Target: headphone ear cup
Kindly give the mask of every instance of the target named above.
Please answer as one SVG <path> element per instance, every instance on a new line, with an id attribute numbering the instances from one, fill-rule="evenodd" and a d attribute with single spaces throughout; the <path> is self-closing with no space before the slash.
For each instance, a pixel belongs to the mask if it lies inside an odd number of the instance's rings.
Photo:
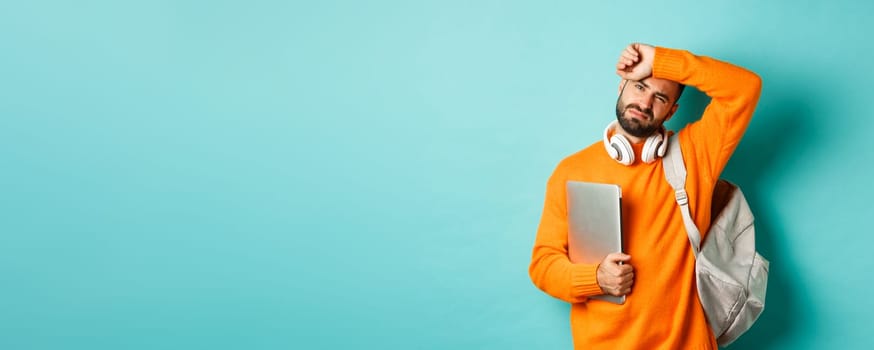
<path id="1" fill-rule="evenodd" d="M 654 162 L 657 158 L 662 156 L 658 154 L 662 147 L 663 143 L 664 145 L 662 133 L 656 133 L 647 138 L 642 151 L 642 160 L 646 163 L 650 163 Z"/>
<path id="2" fill-rule="evenodd" d="M 609 132 L 615 127 L 616 121 L 612 122 L 605 128 L 604 133 L 603 142 L 605 149 L 610 157 L 615 160 L 619 160 L 620 154 L 618 148 L 617 148 L 611 144 L 611 139 L 608 138 Z"/>
<path id="3" fill-rule="evenodd" d="M 621 135 L 617 134 L 610 138 L 610 148 L 614 149 L 617 154 L 617 157 L 614 157 L 619 163 L 625 165 L 629 165 L 633 163 L 635 159 L 634 152 L 632 147 L 629 141 Z"/>
<path id="4" fill-rule="evenodd" d="M 663 130 L 662 139 L 660 146 L 658 149 L 658 153 L 657 153 L 659 157 L 664 157 L 666 153 L 667 149 L 667 146 L 669 142 L 669 138 L 667 130 Z"/>
<path id="5" fill-rule="evenodd" d="M 620 152 L 620 150 L 611 142 L 609 143 L 605 142 L 605 147 L 608 154 L 612 159 L 617 160 L 621 157 Z"/>

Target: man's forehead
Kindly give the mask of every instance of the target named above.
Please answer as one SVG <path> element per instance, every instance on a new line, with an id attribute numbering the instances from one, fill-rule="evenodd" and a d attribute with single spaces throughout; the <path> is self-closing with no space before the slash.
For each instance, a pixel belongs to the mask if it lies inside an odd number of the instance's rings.
<path id="1" fill-rule="evenodd" d="M 648 77 L 638 81 L 657 91 L 666 94 L 671 94 L 672 97 L 677 92 L 679 88 L 679 84 L 675 82 L 670 80 L 650 77 Z"/>

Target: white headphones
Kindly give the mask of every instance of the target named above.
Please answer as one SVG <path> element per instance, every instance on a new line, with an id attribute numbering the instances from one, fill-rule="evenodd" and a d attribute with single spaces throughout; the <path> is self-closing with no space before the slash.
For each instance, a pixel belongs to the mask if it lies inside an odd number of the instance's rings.
<path id="1" fill-rule="evenodd" d="M 630 165 L 634 163 L 635 159 L 634 151 L 631 144 L 628 139 L 619 133 L 614 133 L 612 137 L 607 138 L 611 131 L 614 131 L 619 122 L 613 121 L 607 127 L 604 132 L 604 145 L 609 155 L 618 162 L 624 165 Z M 646 163 L 653 163 L 656 159 L 664 156 L 667 148 L 667 132 L 663 127 L 660 132 L 657 132 L 647 138 L 642 149 L 642 160 Z"/>

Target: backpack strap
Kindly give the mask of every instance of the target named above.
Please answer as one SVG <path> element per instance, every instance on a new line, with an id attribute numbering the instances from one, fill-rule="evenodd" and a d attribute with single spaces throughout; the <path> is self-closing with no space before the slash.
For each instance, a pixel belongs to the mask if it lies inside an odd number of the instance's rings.
<path id="1" fill-rule="evenodd" d="M 677 133 L 669 138 L 668 150 L 663 158 L 663 165 L 666 178 L 674 190 L 676 201 L 679 205 L 690 243 L 692 245 L 696 260 L 700 249 L 700 233 L 691 216 L 689 207 L 688 198 L 685 188 L 686 177 L 687 173 L 682 154 Z"/>

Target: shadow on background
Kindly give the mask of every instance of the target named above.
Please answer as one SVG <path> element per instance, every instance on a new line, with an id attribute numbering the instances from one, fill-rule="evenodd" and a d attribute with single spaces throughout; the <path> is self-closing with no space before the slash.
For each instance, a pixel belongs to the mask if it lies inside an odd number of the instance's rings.
<path id="1" fill-rule="evenodd" d="M 805 306 L 811 304 L 804 292 L 811 289 L 798 277 L 796 264 L 786 244 L 780 243 L 787 241 L 789 234 L 781 224 L 777 209 L 767 205 L 775 200 L 765 201 L 763 195 L 770 192 L 763 178 L 775 172 L 785 174 L 793 171 L 777 166 L 781 163 L 781 157 L 787 156 L 800 142 L 811 142 L 812 135 L 802 135 L 803 130 L 811 130 L 801 124 L 811 116 L 806 116 L 798 101 L 785 99 L 772 104 L 772 109 L 756 112 L 755 128 L 751 127 L 732 159 L 738 170 L 726 175 L 741 185 L 753 211 L 756 216 L 757 248 L 770 262 L 768 290 L 766 300 L 766 309 L 752 329 L 729 348 L 736 349 L 768 349 L 781 339 L 789 338 L 793 332 L 804 319 L 815 319 L 814 308 Z"/>
<path id="2" fill-rule="evenodd" d="M 763 200 L 766 193 L 772 193 L 767 187 L 767 179 L 774 173 L 786 174 L 789 169 L 780 168 L 781 158 L 787 156 L 794 146 L 803 140 L 810 142 L 811 135 L 802 135 L 804 128 L 803 122 L 810 117 L 795 99 L 787 98 L 771 99 L 765 104 L 761 102 L 750 126 L 721 177 L 739 184 L 756 216 L 756 248 L 771 262 L 765 310 L 751 330 L 727 348 L 732 349 L 768 349 L 788 338 L 804 319 L 816 318 L 809 307 L 803 306 L 810 304 L 803 292 L 808 289 L 793 271 L 798 271 L 790 253 L 785 250 L 788 233 L 781 226 L 777 208 L 769 207 L 769 201 Z M 668 125 L 671 130 L 678 130 L 688 123 L 697 120 L 709 102 L 709 97 L 690 87 L 682 97 L 680 110 Z"/>

